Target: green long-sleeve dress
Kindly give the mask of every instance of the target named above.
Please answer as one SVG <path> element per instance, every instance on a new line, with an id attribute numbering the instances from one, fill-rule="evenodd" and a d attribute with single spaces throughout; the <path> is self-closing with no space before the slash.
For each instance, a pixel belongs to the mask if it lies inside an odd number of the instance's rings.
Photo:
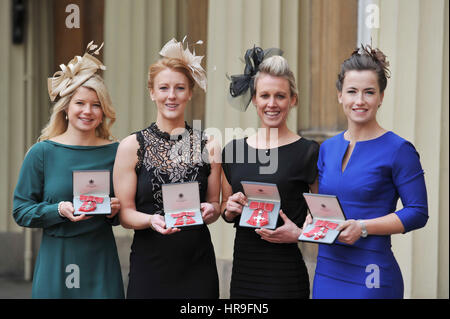
<path id="1" fill-rule="evenodd" d="M 66 145 L 47 140 L 32 146 L 25 157 L 14 194 L 13 209 L 13 216 L 20 226 L 36 228 L 43 228 L 42 240 L 34 271 L 32 294 L 32 298 L 124 298 L 123 283 L 116 245 L 112 229 L 114 221 L 103 216 L 95 216 L 90 219 L 78 222 L 72 222 L 58 214 L 57 208 L 60 201 L 73 201 L 72 170 L 87 170 L 110 169 L 112 178 L 112 170 L 118 143 L 99 146 L 78 146 Z M 111 197 L 113 195 L 111 179 Z"/>

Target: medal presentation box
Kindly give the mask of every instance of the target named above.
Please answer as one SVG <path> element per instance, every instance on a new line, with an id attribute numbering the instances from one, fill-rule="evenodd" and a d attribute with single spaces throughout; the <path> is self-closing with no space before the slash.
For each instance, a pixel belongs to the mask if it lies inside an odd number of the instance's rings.
<path id="1" fill-rule="evenodd" d="M 184 227 L 203 224 L 202 214 L 200 208 L 200 203 L 199 186 L 198 182 L 189 182 L 185 183 L 163 184 L 162 191 L 163 203 L 165 215 L 166 228 L 177 227 Z"/>
<path id="2" fill-rule="evenodd" d="M 302 234 L 297 238 L 301 241 L 329 244 L 333 244 L 336 239 L 339 235 L 340 231 L 336 230 L 338 226 L 342 224 L 346 219 L 346 218 L 339 201 L 337 197 L 333 195 L 328 195 L 305 193 L 303 195 L 313 218 L 313 222 L 304 228 Z"/>
<path id="3" fill-rule="evenodd" d="M 241 183 L 248 201 L 248 206 L 244 206 L 242 211 L 239 225 L 243 227 L 263 228 L 272 229 L 276 228 L 280 207 L 280 198 L 277 186 L 276 184 L 262 183 L 243 181 Z"/>
<path id="4" fill-rule="evenodd" d="M 110 191 L 110 170 L 79 170 L 77 171 L 73 171 L 73 203 L 75 211 L 73 215 L 80 215 L 84 214 L 89 215 L 107 215 L 111 214 L 110 199 L 109 195 Z"/>

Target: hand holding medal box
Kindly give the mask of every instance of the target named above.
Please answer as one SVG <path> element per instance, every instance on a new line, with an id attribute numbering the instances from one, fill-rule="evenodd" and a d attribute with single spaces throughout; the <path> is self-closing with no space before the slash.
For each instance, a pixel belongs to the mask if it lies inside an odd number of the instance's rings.
<path id="1" fill-rule="evenodd" d="M 166 228 L 177 227 L 183 227 L 203 224 L 202 214 L 200 208 L 200 203 L 199 186 L 198 182 L 189 182 L 185 183 L 162 184 L 162 192 L 164 211 L 165 215 L 164 216 L 166 224 Z"/>
<path id="2" fill-rule="evenodd" d="M 337 230 L 338 226 L 342 224 L 346 219 L 346 218 L 339 201 L 337 197 L 333 195 L 328 195 L 305 193 L 303 194 L 313 219 L 312 223 L 305 227 L 298 239 L 301 241 L 305 241 L 319 243 L 332 244 L 339 235 L 340 231 Z"/>
<path id="3" fill-rule="evenodd" d="M 75 211 L 73 215 L 80 215 L 84 214 L 89 215 L 107 215 L 111 214 L 110 199 L 109 195 L 110 191 L 110 170 L 80 170 L 78 171 L 73 171 L 73 203 Z"/>
<path id="4" fill-rule="evenodd" d="M 274 229 L 276 228 L 280 207 L 280 198 L 277 186 L 276 184 L 250 182 L 242 181 L 241 183 L 248 201 L 248 206 L 244 206 L 242 212 L 239 225 L 243 227 L 263 228 Z"/>

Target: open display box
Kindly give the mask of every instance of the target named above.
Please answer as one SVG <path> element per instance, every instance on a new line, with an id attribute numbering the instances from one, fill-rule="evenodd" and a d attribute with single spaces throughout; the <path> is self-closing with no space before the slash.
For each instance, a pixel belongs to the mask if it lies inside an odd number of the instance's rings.
<path id="1" fill-rule="evenodd" d="M 304 241 L 318 243 L 332 244 L 341 233 L 337 229 L 346 219 L 344 212 L 337 197 L 333 195 L 314 194 L 310 193 L 304 193 L 303 195 L 313 218 L 313 222 L 304 228 L 302 234 L 297 238 L 301 241 Z"/>

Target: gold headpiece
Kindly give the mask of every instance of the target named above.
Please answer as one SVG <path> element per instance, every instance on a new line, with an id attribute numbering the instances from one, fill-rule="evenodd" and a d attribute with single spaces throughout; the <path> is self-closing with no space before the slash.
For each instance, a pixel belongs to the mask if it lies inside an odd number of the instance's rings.
<path id="1" fill-rule="evenodd" d="M 82 57 L 76 56 L 69 62 L 67 66 L 63 64 L 60 65 L 61 70 L 54 73 L 53 77 L 48 78 L 48 90 L 51 101 L 54 101 L 57 96 L 63 97 L 71 93 L 100 69 L 104 70 L 107 68 L 98 59 L 91 55 L 92 54 L 98 55 L 100 50 L 103 46 L 103 42 L 99 47 L 91 41 L 88 45 L 85 53 Z"/>
<path id="2" fill-rule="evenodd" d="M 186 35 L 181 42 L 177 42 L 174 38 L 165 44 L 159 53 L 163 57 L 179 59 L 186 63 L 190 70 L 191 70 L 191 74 L 196 83 L 205 91 L 207 83 L 206 74 L 205 70 L 202 68 L 201 63 L 203 56 L 196 56 L 194 48 L 192 54 L 188 47 L 186 44 L 186 49 L 184 49 L 184 43 L 186 39 Z M 201 44 L 204 42 L 200 40 L 194 44 Z"/>

